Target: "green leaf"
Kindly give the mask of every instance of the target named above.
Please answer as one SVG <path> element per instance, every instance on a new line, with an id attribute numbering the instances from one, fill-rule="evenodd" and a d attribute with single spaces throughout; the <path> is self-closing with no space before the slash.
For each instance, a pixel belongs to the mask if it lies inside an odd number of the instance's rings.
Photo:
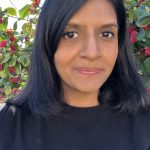
<path id="1" fill-rule="evenodd" d="M 147 30 L 146 32 L 146 36 L 149 40 L 150 38 L 150 30 Z"/>
<path id="2" fill-rule="evenodd" d="M 150 14 L 149 10 L 148 10 L 146 5 L 144 4 L 143 4 L 138 8 L 137 13 L 138 18 L 141 18 L 150 16 Z"/>
<path id="3" fill-rule="evenodd" d="M 0 87 L 4 86 L 5 84 L 6 86 L 7 80 L 5 78 L 1 78 L 0 81 Z"/>
<path id="4" fill-rule="evenodd" d="M 25 59 L 26 59 L 24 66 L 27 67 L 28 67 L 30 63 L 30 59 L 29 55 L 25 55 Z"/>
<path id="5" fill-rule="evenodd" d="M 7 8 L 6 9 L 6 13 L 11 16 L 17 16 L 17 13 L 15 8 L 9 7 Z"/>
<path id="6" fill-rule="evenodd" d="M 25 68 L 24 70 L 23 68 L 20 78 L 21 76 L 21 80 L 27 81 L 28 77 L 28 73 Z"/>
<path id="7" fill-rule="evenodd" d="M 3 78 L 7 78 L 8 75 L 7 74 L 5 71 L 6 70 L 2 70 L 1 72 L 0 70 L 0 77 Z"/>
<path id="8" fill-rule="evenodd" d="M 24 34 L 29 35 L 31 34 L 32 28 L 32 24 L 30 23 L 24 23 L 22 27 L 22 30 Z"/>
<path id="9" fill-rule="evenodd" d="M 24 37 L 24 35 L 20 35 L 18 38 L 18 40 L 22 42 L 23 43 L 25 35 Z"/>
<path id="10" fill-rule="evenodd" d="M 26 5 L 22 8 L 19 10 L 19 14 L 21 19 L 23 19 L 27 16 L 29 15 L 29 11 L 30 5 L 26 4 L 28 5 Z"/>
<path id="11" fill-rule="evenodd" d="M 21 74 L 21 80 L 27 81 L 28 77 L 28 75 L 26 74 Z"/>
<path id="12" fill-rule="evenodd" d="M 125 3 L 126 8 L 129 9 L 130 9 L 137 5 L 137 4 L 136 0 L 126 0 Z"/>
<path id="13" fill-rule="evenodd" d="M 17 23 L 19 22 L 16 21 L 13 26 L 13 29 L 14 31 L 17 30 Z"/>
<path id="14" fill-rule="evenodd" d="M 137 26 L 140 27 L 144 27 L 150 24 L 150 18 L 146 17 L 144 17 L 139 19 L 138 19 L 136 23 Z"/>
<path id="15" fill-rule="evenodd" d="M 19 59 L 18 57 L 17 61 L 24 66 L 25 62 L 25 57 L 23 56 L 19 56 Z"/>
<path id="16" fill-rule="evenodd" d="M 146 74 L 146 75 L 150 77 L 150 57 L 146 58 L 146 60 L 144 62 L 144 67 Z"/>
<path id="17" fill-rule="evenodd" d="M 11 54 L 7 53 L 3 56 L 5 57 L 3 61 L 1 62 L 2 64 L 8 62 L 9 58 L 10 60 L 10 55 Z"/>
<path id="18" fill-rule="evenodd" d="M 7 65 L 8 63 L 8 67 L 11 67 L 16 65 L 17 56 L 16 56 L 12 58 L 8 61 Z"/>
<path id="19" fill-rule="evenodd" d="M 8 17 L 5 17 L 3 22 L 4 23 L 0 24 L 0 31 L 6 32 L 4 31 L 7 29 L 8 23 Z"/>
<path id="20" fill-rule="evenodd" d="M 6 95 L 10 95 L 11 93 L 11 86 L 10 85 L 6 85 L 4 88 L 4 92 Z"/>
<path id="21" fill-rule="evenodd" d="M 3 39 L 2 36 L 0 36 L 0 43 Z"/>
<path id="22" fill-rule="evenodd" d="M 15 73 L 18 75 L 22 74 L 21 73 L 21 68 L 22 70 L 21 64 L 17 63 L 15 67 Z"/>
<path id="23" fill-rule="evenodd" d="M 142 41 L 145 37 L 145 31 L 142 29 L 141 28 L 137 36 L 136 37 L 138 41 Z"/>
<path id="24" fill-rule="evenodd" d="M 130 9 L 132 10 L 128 10 L 129 15 L 127 16 L 129 16 L 128 18 L 132 23 L 133 21 L 134 20 L 138 17 L 135 15 L 136 9 Z"/>
<path id="25" fill-rule="evenodd" d="M 3 24 L 0 24 L 0 31 L 5 31 Z"/>
<path id="26" fill-rule="evenodd" d="M 20 85 L 21 89 L 25 87 L 27 83 L 25 82 L 24 82 L 20 83 Z"/>

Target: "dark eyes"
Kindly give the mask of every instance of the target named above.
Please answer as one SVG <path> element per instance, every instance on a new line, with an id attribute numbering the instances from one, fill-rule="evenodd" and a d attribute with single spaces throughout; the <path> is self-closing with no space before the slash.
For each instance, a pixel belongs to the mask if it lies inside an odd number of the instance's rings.
<path id="1" fill-rule="evenodd" d="M 63 35 L 64 38 L 69 39 L 74 39 L 78 37 L 80 35 L 78 33 L 71 31 L 73 32 L 65 32 Z M 102 32 L 100 35 L 100 37 L 108 39 L 112 38 L 115 34 L 114 33 L 109 31 L 104 31 L 106 32 Z"/>
<path id="2" fill-rule="evenodd" d="M 78 37 L 79 36 L 78 33 L 74 32 L 67 32 L 63 34 L 63 37 L 67 39 L 73 39 Z"/>
<path id="3" fill-rule="evenodd" d="M 108 38 L 108 39 L 113 37 L 114 35 L 114 33 L 112 32 L 104 32 L 100 34 L 101 37 Z"/>

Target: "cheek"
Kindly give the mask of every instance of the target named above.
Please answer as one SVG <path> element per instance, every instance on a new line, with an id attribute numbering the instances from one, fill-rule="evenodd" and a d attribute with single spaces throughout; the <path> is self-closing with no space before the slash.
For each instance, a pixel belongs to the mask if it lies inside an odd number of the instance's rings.
<path id="1" fill-rule="evenodd" d="M 118 50 L 116 50 L 111 53 L 109 53 L 108 57 L 109 55 L 108 60 L 111 66 L 112 63 L 112 65 L 115 64 L 116 60 L 118 56 Z"/>
<path id="2" fill-rule="evenodd" d="M 77 45 L 73 45 L 67 44 L 64 42 L 60 42 L 60 46 L 59 44 L 58 48 L 55 53 L 54 57 L 54 61 L 56 66 L 61 66 L 62 69 L 62 67 L 65 68 L 69 66 L 69 65 L 73 64 L 73 63 L 78 56 L 79 51 L 77 50 L 79 50 L 79 46 Z"/>
<path id="3" fill-rule="evenodd" d="M 60 41 L 60 43 L 54 55 L 54 60 L 56 68 L 57 69 L 59 67 L 65 66 L 63 65 L 66 64 L 67 58 L 68 60 L 66 53 L 67 55 L 68 48 L 63 46 L 63 45 Z"/>
<path id="4" fill-rule="evenodd" d="M 61 48 L 62 49 L 58 49 L 55 54 L 54 57 L 54 61 L 56 69 L 59 75 L 62 76 L 64 74 L 66 74 L 66 71 L 68 67 L 71 63 L 72 57 L 71 53 L 67 52 L 69 51 L 66 47 L 65 49 Z"/>
<path id="5" fill-rule="evenodd" d="M 57 72 L 60 74 L 60 70 L 61 71 L 63 66 L 66 64 L 66 60 L 64 54 L 65 53 L 61 53 L 61 50 L 57 50 L 54 56 L 54 61 Z"/>
<path id="6" fill-rule="evenodd" d="M 106 65 L 110 67 L 110 68 L 114 66 L 117 58 L 118 56 L 118 46 L 116 43 L 115 45 L 111 45 L 107 46 L 107 50 L 106 48 L 104 55 Z"/>

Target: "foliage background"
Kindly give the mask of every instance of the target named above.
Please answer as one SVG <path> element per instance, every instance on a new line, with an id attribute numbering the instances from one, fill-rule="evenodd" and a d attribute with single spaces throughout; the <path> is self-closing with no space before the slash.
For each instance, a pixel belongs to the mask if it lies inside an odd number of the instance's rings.
<path id="1" fill-rule="evenodd" d="M 32 54 L 32 46 L 34 38 L 34 35 L 38 18 L 41 9 L 42 3 L 41 5 L 41 0 L 31 0 L 31 4 L 25 4 L 25 6 L 19 10 L 16 9 L 15 6 L 9 6 L 3 10 L 0 6 L 0 102 L 1 102 L 18 94 L 21 89 L 25 87 L 28 76 L 28 68 L 30 64 L 30 58 Z M 125 0 L 125 6 L 127 10 L 128 21 L 129 25 L 128 29 L 130 41 L 133 48 L 133 52 L 135 56 L 139 74 L 144 78 L 145 82 L 145 87 L 150 94 L 150 0 Z M 13 23 L 13 28 L 10 29 L 8 26 L 8 22 L 13 16 L 17 21 Z M 18 30 L 18 26 L 19 22 L 23 22 L 21 29 L 21 31 Z"/>

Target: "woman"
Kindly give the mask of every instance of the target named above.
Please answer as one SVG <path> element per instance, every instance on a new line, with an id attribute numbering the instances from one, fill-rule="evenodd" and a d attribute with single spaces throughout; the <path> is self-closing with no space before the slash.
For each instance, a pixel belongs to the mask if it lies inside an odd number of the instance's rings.
<path id="1" fill-rule="evenodd" d="M 125 10 L 122 0 L 46 0 L 41 12 L 38 23 L 34 43 L 32 59 L 29 74 L 29 80 L 25 89 L 17 96 L 12 100 L 8 101 L 2 109 L 0 115 L 0 150 L 68 150 L 111 150 L 150 150 L 150 102 L 145 92 L 142 81 L 139 77 L 132 59 L 127 36 Z"/>

